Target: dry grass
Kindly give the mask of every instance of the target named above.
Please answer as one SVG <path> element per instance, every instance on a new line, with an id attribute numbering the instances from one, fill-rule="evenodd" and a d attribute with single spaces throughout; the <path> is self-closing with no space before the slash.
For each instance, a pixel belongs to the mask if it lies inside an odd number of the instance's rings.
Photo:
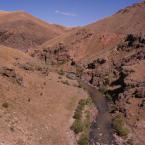
<path id="1" fill-rule="evenodd" d="M 79 99 L 83 96 L 88 95 L 82 89 L 72 86 L 65 85 L 61 83 L 58 83 L 59 78 L 58 80 L 59 74 L 50 72 L 48 76 L 41 75 L 36 71 L 33 72 L 29 71 L 25 71 L 17 66 L 18 65 L 14 66 L 18 60 L 14 59 L 16 50 L 8 50 L 9 54 L 8 54 L 10 58 L 6 61 L 7 56 L 0 57 L 0 64 L 8 67 L 10 66 L 14 69 L 23 77 L 24 85 L 20 86 L 13 84 L 12 82 L 0 75 L 0 82 L 1 80 L 0 89 L 0 102 L 7 102 L 11 105 L 3 104 L 0 105 L 0 117 L 1 115 L 0 124 L 0 142 L 5 142 L 6 144 L 13 145 L 19 144 L 20 142 L 24 144 L 39 145 L 47 144 L 54 145 L 67 145 L 71 144 L 72 140 L 67 133 L 70 131 L 70 123 L 69 123 L 75 107 Z M 17 57 L 22 58 L 18 61 L 25 62 L 30 57 L 22 53 L 17 53 Z"/>

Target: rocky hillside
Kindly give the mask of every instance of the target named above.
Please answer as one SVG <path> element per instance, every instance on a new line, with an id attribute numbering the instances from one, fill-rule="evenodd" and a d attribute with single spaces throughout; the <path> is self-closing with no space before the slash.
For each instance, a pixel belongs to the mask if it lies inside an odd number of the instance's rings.
<path id="1" fill-rule="evenodd" d="M 71 119 L 75 108 L 80 99 L 87 97 L 87 93 L 82 89 L 78 87 L 78 83 L 74 80 L 69 80 L 64 76 L 60 75 L 56 72 L 53 72 L 49 69 L 41 61 L 37 60 L 18 50 L 2 46 L 0 46 L 0 96 L 0 144 L 7 145 L 44 145 L 48 144 L 53 145 L 73 145 L 75 141 L 69 127 L 73 124 Z"/>
<path id="2" fill-rule="evenodd" d="M 82 27 L 77 27 L 72 29 L 68 29 L 61 26 L 48 24 L 30 15 L 23 12 L 12 12 L 14 13 L 4 12 L 0 12 L 0 44 L 5 45 L 0 47 L 0 81 L 2 82 L 0 86 L 1 101 L 0 112 L 0 125 L 1 123 L 0 143 L 7 144 L 22 144 L 38 145 L 43 144 L 62 145 L 66 145 L 74 143 L 70 131 L 70 126 L 69 122 L 73 112 L 76 104 L 82 96 L 88 96 L 80 87 L 75 79 L 77 77 L 83 81 L 87 82 L 90 87 L 94 87 L 101 92 L 101 96 L 104 97 L 109 107 L 108 111 L 112 119 L 112 127 L 114 132 L 117 145 L 144 145 L 145 123 L 144 117 L 145 111 L 145 58 L 145 2 L 142 2 L 126 8 L 109 17 L 89 25 Z M 27 53 L 4 46 L 9 46 L 23 50 L 31 49 Z M 77 111 L 82 113 L 82 109 L 78 108 Z M 87 131 L 87 136 L 83 141 L 87 138 L 87 143 L 89 139 Z M 73 80 L 67 79 L 64 74 Z M 77 130 L 80 126 L 77 123 Z M 77 140 L 81 134 L 78 134 Z"/>
<path id="3" fill-rule="evenodd" d="M 144 16 L 145 18 L 145 2 L 142 2 L 126 8 L 118 12 L 112 16 L 106 18 L 97 22 L 83 27 L 79 27 L 74 29 L 68 33 L 58 38 L 43 44 L 39 47 L 39 50 L 44 49 L 50 48 L 51 49 L 55 48 L 59 43 L 62 43 L 64 47 L 68 50 L 69 54 L 73 59 L 78 60 L 95 58 L 95 57 L 100 55 L 107 51 L 119 43 L 126 35 L 131 33 L 134 34 L 140 34 L 145 35 L 145 31 L 144 27 L 145 23 Z"/>
<path id="4" fill-rule="evenodd" d="M 85 27 L 92 29 L 91 30 L 95 31 L 99 33 L 106 32 L 111 32 L 123 34 L 134 33 L 132 34 L 140 33 L 145 34 L 145 29 L 143 28 L 145 23 L 145 18 L 144 20 L 145 14 L 145 1 L 143 1 L 143 2 L 135 4 L 124 9 L 120 10 L 112 16 L 110 17 L 104 18 L 103 20 L 99 21 L 96 22 Z"/>
<path id="5" fill-rule="evenodd" d="M 58 25 L 53 24 L 49 24 L 31 15 L 24 12 L 19 11 L 17 12 L 0 12 L 0 44 L 3 45 L 15 48 L 26 51 L 27 50 L 31 48 L 36 47 L 47 41 L 48 41 L 67 31 L 66 28 Z"/>
<path id="6" fill-rule="evenodd" d="M 134 144 L 138 143 L 143 144 L 145 143 L 143 136 L 145 128 L 144 126 L 145 122 L 144 118 L 145 110 L 145 71 L 144 67 L 145 63 L 145 37 L 141 35 L 134 35 L 130 34 L 121 42 L 117 46 L 113 48 L 108 52 L 107 52 L 88 63 L 83 65 L 83 73 L 81 76 L 83 80 L 87 80 L 92 85 L 97 87 L 112 103 L 110 110 L 113 117 L 119 114 L 123 115 L 131 132 L 130 137 Z"/>
<path id="7" fill-rule="evenodd" d="M 126 8 L 118 12 L 112 16 L 105 19 L 81 28 L 76 28 L 72 31 L 62 36 L 45 43 L 38 48 L 32 51 L 31 55 L 39 58 L 45 62 L 46 64 L 50 62 L 53 66 L 58 64 L 62 66 L 68 71 L 72 71 L 69 66 L 73 66 L 76 70 L 74 72 L 84 80 L 96 87 L 103 93 L 110 102 L 110 115 L 114 118 L 121 114 L 125 123 L 125 125 L 128 129 L 124 129 L 121 127 L 115 128 L 117 133 L 118 134 L 123 136 L 128 134 L 128 136 L 125 140 L 119 139 L 120 145 L 125 144 L 145 144 L 144 136 L 145 132 L 144 120 L 145 108 L 145 77 L 144 73 L 145 57 L 145 33 L 144 29 L 145 23 L 144 19 L 145 15 L 145 2 L 143 2 Z M 122 120 L 117 118 L 116 120 Z"/>

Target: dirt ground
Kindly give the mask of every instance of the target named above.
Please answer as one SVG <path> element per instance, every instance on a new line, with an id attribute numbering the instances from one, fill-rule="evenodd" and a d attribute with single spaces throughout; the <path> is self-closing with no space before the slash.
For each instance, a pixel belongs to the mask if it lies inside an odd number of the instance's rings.
<path id="1" fill-rule="evenodd" d="M 77 82 L 73 80 L 68 80 L 64 77 L 57 74 L 58 73 L 50 72 L 47 76 L 43 75 L 39 72 L 33 72 L 21 69 L 14 65 L 15 63 L 15 52 L 17 52 L 16 56 L 21 58 L 22 61 L 30 58 L 20 52 L 7 48 L 5 49 L 0 49 L 2 55 L 2 52 L 7 50 L 7 54 L 0 57 L 0 67 L 4 66 L 9 68 L 13 68 L 18 76 L 22 76 L 23 80 L 21 85 L 13 81 L 14 78 L 9 75 L 0 75 L 0 131 L 0 144 L 3 145 L 68 145 L 72 145 L 73 141 L 73 137 L 70 133 L 71 120 L 73 113 L 73 111 L 77 104 L 80 99 L 87 96 L 87 93 L 82 89 L 77 86 Z M 62 83 L 67 80 L 68 84 Z M 7 55 L 9 56 L 9 59 L 7 59 Z M 3 63 L 5 60 L 5 64 Z"/>

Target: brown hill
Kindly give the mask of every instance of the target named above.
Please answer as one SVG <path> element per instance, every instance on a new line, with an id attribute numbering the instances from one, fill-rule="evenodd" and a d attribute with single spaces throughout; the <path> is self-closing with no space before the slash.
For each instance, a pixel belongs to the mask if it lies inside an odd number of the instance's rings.
<path id="1" fill-rule="evenodd" d="M 78 87 L 78 83 L 74 80 L 70 80 L 63 76 L 45 69 L 43 63 L 29 56 L 23 52 L 16 49 L 0 46 L 0 96 L 0 144 L 19 145 L 24 145 L 28 144 L 33 145 L 44 145 L 48 144 L 53 145 L 73 145 L 75 140 L 74 140 L 71 132 L 70 127 L 72 123 L 72 118 L 73 112 L 79 100 L 84 97 L 87 97 L 87 93 L 82 89 Z M 68 85 L 67 85 L 63 82 L 68 82 Z"/>
<path id="2" fill-rule="evenodd" d="M 69 55 L 73 58 L 77 60 L 79 59 L 90 58 L 98 56 L 102 54 L 107 50 L 111 48 L 120 42 L 126 35 L 131 33 L 136 34 L 141 34 L 139 33 L 145 34 L 145 28 L 144 30 L 145 22 L 145 2 L 142 2 L 126 8 L 118 12 L 112 16 L 106 18 L 97 22 L 83 27 L 79 27 L 74 29 L 68 33 L 63 35 L 60 37 L 51 41 L 45 43 L 40 46 L 39 49 L 45 49 L 50 48 L 48 49 L 54 48 L 60 43 L 62 43 L 67 50 L 69 50 Z"/>
<path id="3" fill-rule="evenodd" d="M 19 11 L 17 12 L 7 12 L 4 11 L 0 12 L 0 44 L 11 47 L 16 48 L 23 50 L 27 50 L 30 48 L 35 47 L 40 45 L 46 41 L 48 41 L 53 38 L 63 33 L 66 29 L 62 26 L 57 25 L 53 24 L 49 24 L 31 15 L 24 12 Z"/>
<path id="4" fill-rule="evenodd" d="M 1 104 L 0 109 L 0 141 L 4 144 L 31 144 L 37 145 L 44 144 L 63 145 L 74 144 L 72 136 L 70 136 L 70 119 L 77 101 L 82 97 L 87 95 L 80 87 L 76 81 L 67 79 L 64 75 L 69 74 L 69 77 L 77 76 L 94 86 L 101 91 L 102 95 L 108 103 L 110 115 L 113 119 L 112 124 L 115 119 L 114 126 L 115 137 L 118 139 L 118 145 L 127 144 L 139 144 L 144 145 L 145 123 L 144 117 L 145 111 L 145 76 L 144 72 L 145 58 L 145 33 L 144 29 L 145 23 L 145 1 L 126 8 L 111 16 L 93 24 L 88 25 L 84 27 L 73 28 L 73 30 L 66 33 L 67 29 L 60 26 L 47 24 L 39 20 L 28 14 L 21 12 L 13 12 L 15 13 L 3 12 L 0 13 L 0 18 L 4 18 L 0 22 L 1 29 L 6 30 L 6 33 L 1 33 L 2 39 L 2 44 L 6 45 L 10 45 L 17 48 L 25 49 L 37 46 L 37 48 L 30 51 L 30 55 L 39 57 L 43 62 L 21 51 L 3 46 L 0 46 L 0 100 Z M 125 138 L 120 139 L 117 135 L 125 136 Z M 64 70 L 68 71 L 72 73 L 65 73 Z M 53 71 L 59 70 L 59 74 Z M 8 21 L 7 16 L 11 16 Z M 36 32 L 40 29 L 42 31 Z M 97 130 L 100 129 L 98 125 Z"/>
<path id="5" fill-rule="evenodd" d="M 93 24 L 88 25 L 84 27 L 76 28 L 72 31 L 57 38 L 43 44 L 37 50 L 33 50 L 32 56 L 37 56 L 43 60 L 48 64 L 52 61 L 52 65 L 54 66 L 54 63 L 58 68 L 63 66 L 65 70 L 72 71 L 69 66 L 74 67 L 77 74 L 81 79 L 86 81 L 90 84 L 98 88 L 104 95 L 108 100 L 110 114 L 113 118 L 112 125 L 114 120 L 118 120 L 116 129 L 114 126 L 115 133 L 121 136 L 125 135 L 129 137 L 125 139 L 117 138 L 118 145 L 127 144 L 138 144 L 145 145 L 144 133 L 145 135 L 145 122 L 144 118 L 145 110 L 145 77 L 144 73 L 145 57 L 145 28 L 144 30 L 145 22 L 145 2 L 143 2 L 126 8 L 118 12 L 112 16 L 104 19 Z M 120 118 L 122 117 L 121 121 L 123 125 L 118 128 L 118 124 L 120 124 Z"/>
<path id="6" fill-rule="evenodd" d="M 102 19 L 104 20 L 98 21 L 96 22 L 87 26 L 86 27 L 98 33 L 107 32 L 111 32 L 123 34 L 135 33 L 140 33 L 145 34 L 145 28 L 144 30 L 145 20 L 145 0 L 144 2 L 138 3 L 121 10 L 114 14 L 113 16 Z"/>

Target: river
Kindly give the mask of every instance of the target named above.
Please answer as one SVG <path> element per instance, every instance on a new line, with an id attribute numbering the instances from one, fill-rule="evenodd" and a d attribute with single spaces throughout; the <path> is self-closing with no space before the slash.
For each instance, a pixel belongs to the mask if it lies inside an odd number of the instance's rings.
<path id="1" fill-rule="evenodd" d="M 98 111 L 99 112 L 95 121 L 93 122 L 92 123 L 90 128 L 89 139 L 90 145 L 115 145 L 115 144 L 113 140 L 113 131 L 111 125 L 111 116 L 108 111 L 108 103 L 105 96 L 100 92 L 93 86 L 84 81 L 80 81 L 80 83 L 84 88 L 90 95 L 92 98 L 93 102 L 96 106 L 96 108 Z"/>

